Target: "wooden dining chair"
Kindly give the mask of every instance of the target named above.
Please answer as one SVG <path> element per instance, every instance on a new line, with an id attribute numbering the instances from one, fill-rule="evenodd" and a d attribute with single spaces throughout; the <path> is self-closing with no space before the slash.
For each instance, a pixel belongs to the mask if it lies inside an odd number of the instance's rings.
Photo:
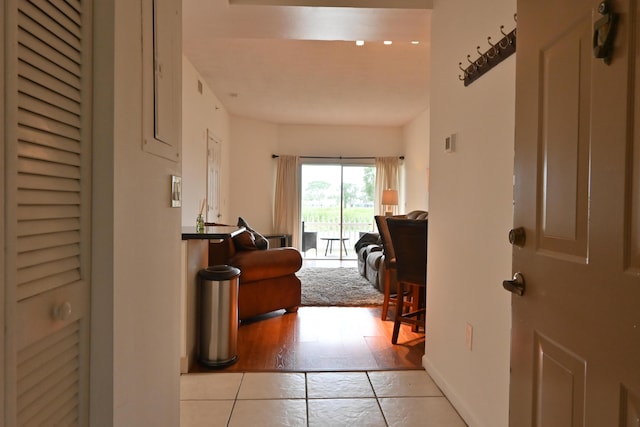
<path id="1" fill-rule="evenodd" d="M 396 309 L 392 339 L 392 344 L 397 344 L 400 327 L 401 323 L 407 323 L 419 327 L 425 328 L 426 306 L 427 245 L 428 227 L 428 220 L 403 219 L 389 217 L 386 221 L 394 250 L 397 281 L 397 307 L 404 306 L 404 290 L 412 287 L 415 304 L 410 312 Z"/>
<path id="2" fill-rule="evenodd" d="M 386 220 L 387 216 L 375 215 L 375 219 L 383 249 L 384 274 L 382 278 L 383 282 L 383 295 L 384 295 L 382 308 L 381 319 L 386 321 L 388 314 L 389 304 L 396 305 L 398 300 L 396 290 L 390 289 L 396 275 L 396 259 L 394 249 Z M 411 307 L 413 302 L 412 295 L 405 295 L 407 299 L 403 299 L 404 305 L 404 310 Z"/>

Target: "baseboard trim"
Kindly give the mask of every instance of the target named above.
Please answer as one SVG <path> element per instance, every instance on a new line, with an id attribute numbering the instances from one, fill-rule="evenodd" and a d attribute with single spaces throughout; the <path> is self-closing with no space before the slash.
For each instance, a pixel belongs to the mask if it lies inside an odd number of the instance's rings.
<path id="1" fill-rule="evenodd" d="M 466 402 L 459 397 L 459 395 L 452 386 L 448 383 L 440 372 L 431 362 L 425 353 L 422 359 L 422 365 L 433 380 L 461 416 L 468 426 L 473 427 L 484 427 L 478 420 Z"/>

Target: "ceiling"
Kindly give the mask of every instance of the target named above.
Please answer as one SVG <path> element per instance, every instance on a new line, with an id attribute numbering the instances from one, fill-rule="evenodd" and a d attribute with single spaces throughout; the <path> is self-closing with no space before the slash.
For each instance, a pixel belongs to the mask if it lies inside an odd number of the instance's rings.
<path id="1" fill-rule="evenodd" d="M 429 76 L 431 0 L 183 0 L 183 46 L 185 54 L 220 101 L 231 114 L 282 124 L 296 124 L 401 126 L 409 122 L 429 106 Z M 365 40 L 365 46 L 355 46 L 355 40 Z M 393 41 L 393 45 L 383 45 L 384 39 Z M 382 6 L 392 3 L 395 9 L 387 9 Z"/>

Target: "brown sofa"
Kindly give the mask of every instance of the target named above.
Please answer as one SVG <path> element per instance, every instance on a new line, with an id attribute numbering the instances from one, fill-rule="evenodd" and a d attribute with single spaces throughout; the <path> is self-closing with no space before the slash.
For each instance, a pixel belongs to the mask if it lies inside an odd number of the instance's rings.
<path id="1" fill-rule="evenodd" d="M 239 318 L 243 320 L 283 308 L 288 312 L 296 312 L 301 303 L 301 283 L 295 274 L 302 266 L 302 258 L 300 252 L 294 248 L 256 249 L 252 232 L 246 231 L 231 239 L 227 239 L 221 242 L 210 242 L 209 247 L 209 265 L 230 265 L 240 269 L 238 304 Z"/>

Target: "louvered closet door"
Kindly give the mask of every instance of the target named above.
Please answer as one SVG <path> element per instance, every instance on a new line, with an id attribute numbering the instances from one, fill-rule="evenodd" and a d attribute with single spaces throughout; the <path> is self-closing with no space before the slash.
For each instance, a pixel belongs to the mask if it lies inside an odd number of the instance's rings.
<path id="1" fill-rule="evenodd" d="M 90 5 L 78 0 L 6 0 L 8 5 L 5 25 L 7 29 L 6 59 L 7 83 L 6 142 L 7 260 L 6 306 L 7 320 L 7 364 L 6 425 L 49 425 L 54 426 L 87 425 L 88 388 L 89 280 L 90 135 Z"/>

